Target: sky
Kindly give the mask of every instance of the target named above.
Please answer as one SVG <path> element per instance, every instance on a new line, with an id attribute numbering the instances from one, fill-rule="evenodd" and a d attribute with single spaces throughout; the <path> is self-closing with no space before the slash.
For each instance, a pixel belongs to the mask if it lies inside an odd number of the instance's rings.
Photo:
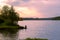
<path id="1" fill-rule="evenodd" d="M 18 12 L 20 16 L 21 17 L 29 17 L 38 18 L 36 17 L 41 18 L 51 17 L 60 16 L 60 0 L 0 0 L 0 7 L 2 7 L 4 5 L 10 5 L 8 6 L 13 5 L 17 13 Z"/>

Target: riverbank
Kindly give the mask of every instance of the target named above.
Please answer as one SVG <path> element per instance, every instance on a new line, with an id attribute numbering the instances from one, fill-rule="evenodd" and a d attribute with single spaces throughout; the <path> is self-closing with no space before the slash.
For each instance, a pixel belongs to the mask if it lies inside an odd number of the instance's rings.
<path id="1" fill-rule="evenodd" d="M 9 28 L 20 29 L 25 29 L 25 27 L 17 25 L 18 26 L 12 26 L 4 25 L 0 25 L 0 29 L 4 29 L 5 27 L 5 29 Z"/>
<path id="2" fill-rule="evenodd" d="M 26 39 L 24 40 L 47 40 L 49 39 L 39 38 L 28 38 Z"/>

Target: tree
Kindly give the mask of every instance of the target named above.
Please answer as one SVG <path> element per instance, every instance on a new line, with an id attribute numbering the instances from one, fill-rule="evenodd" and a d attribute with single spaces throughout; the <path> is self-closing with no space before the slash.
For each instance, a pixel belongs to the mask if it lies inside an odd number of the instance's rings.
<path id="1" fill-rule="evenodd" d="M 16 13 L 14 9 L 12 5 L 9 11 L 9 18 L 11 21 L 11 23 L 17 23 L 19 19 L 19 16 L 17 12 Z"/>
<path id="2" fill-rule="evenodd" d="M 11 25 L 15 24 L 16 25 L 19 19 L 19 16 L 17 12 L 16 13 L 13 7 L 14 6 L 9 7 L 7 6 L 3 6 L 1 13 L 2 18 L 6 21 L 5 22 L 9 23 L 7 24 L 13 24 Z"/>
<path id="3" fill-rule="evenodd" d="M 5 19 L 7 19 L 9 11 L 9 7 L 7 6 L 3 6 L 1 13 L 1 16 Z"/>

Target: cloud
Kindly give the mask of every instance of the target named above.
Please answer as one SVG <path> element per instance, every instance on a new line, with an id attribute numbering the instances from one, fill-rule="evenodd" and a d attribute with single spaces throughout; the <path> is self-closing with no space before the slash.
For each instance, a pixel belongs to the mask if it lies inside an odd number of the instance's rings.
<path id="1" fill-rule="evenodd" d="M 23 7 L 15 7 L 15 8 L 22 18 L 23 17 L 43 17 L 43 15 L 42 14 L 38 14 L 37 10 L 35 8 Z M 36 16 L 37 15 L 39 16 Z"/>
<path id="2" fill-rule="evenodd" d="M 29 0 L 23 0 L 21 1 L 27 2 L 31 1 Z"/>
<path id="3" fill-rule="evenodd" d="M 43 17 L 53 17 L 53 16 L 60 16 L 60 0 L 13 0 L 11 1 L 11 0 L 6 0 L 6 1 L 4 1 L 4 3 L 9 5 L 13 5 L 14 7 L 18 7 L 18 10 L 19 8 L 23 8 L 19 10 L 22 10 L 24 8 L 25 11 L 28 8 L 27 12 L 29 10 L 31 12 L 31 10 L 34 10 L 34 12 L 36 11 L 36 18 L 37 16 L 40 17 L 41 15 L 43 15 Z M 25 16 L 28 16 L 28 14 L 25 14 Z M 32 13 L 34 15 L 34 13 Z M 22 14 L 23 16 L 24 14 Z M 29 8 L 31 8 L 29 9 Z M 21 12 L 19 11 L 19 12 Z M 26 9 L 25 8 L 26 8 Z M 39 15 L 39 16 L 38 16 Z"/>

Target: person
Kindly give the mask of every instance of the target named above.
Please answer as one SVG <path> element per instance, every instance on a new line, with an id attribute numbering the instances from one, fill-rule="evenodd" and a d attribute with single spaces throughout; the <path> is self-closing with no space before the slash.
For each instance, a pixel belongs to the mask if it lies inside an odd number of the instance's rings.
<path id="1" fill-rule="evenodd" d="M 27 29 L 27 25 L 25 25 L 25 29 Z"/>

